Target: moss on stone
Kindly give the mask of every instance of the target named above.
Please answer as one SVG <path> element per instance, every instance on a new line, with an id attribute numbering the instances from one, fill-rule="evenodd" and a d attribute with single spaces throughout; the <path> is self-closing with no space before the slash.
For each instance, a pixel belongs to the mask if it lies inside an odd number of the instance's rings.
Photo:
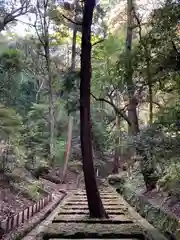
<path id="1" fill-rule="evenodd" d="M 95 224 L 85 223 L 53 223 L 48 227 L 46 236 L 47 235 L 60 236 L 62 237 L 66 235 L 74 235 L 77 233 L 82 233 L 85 235 L 92 234 L 90 233 L 95 233 L 99 236 L 101 236 L 104 234 L 111 233 L 112 235 L 119 234 L 124 234 L 128 235 L 132 237 L 135 235 L 140 234 L 138 235 L 143 234 L 143 230 L 139 225 L 135 224 L 106 224 L 104 228 L 104 225 L 99 223 Z"/>
<path id="2" fill-rule="evenodd" d="M 155 206 L 141 195 L 137 194 L 133 189 L 132 190 L 129 184 L 124 184 L 123 188 L 122 185 L 119 190 L 119 191 L 128 202 L 131 205 L 138 211 L 141 216 L 146 217 L 144 218 L 163 233 L 166 231 L 173 233 L 175 233 L 180 226 L 180 224 L 177 218 L 167 212 L 162 208 Z M 180 239 L 180 238 L 176 238 L 179 239 Z"/>

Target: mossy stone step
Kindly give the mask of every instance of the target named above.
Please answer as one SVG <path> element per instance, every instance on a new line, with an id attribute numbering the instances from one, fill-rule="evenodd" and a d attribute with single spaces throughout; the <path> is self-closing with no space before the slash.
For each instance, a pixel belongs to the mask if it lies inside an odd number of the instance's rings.
<path id="1" fill-rule="evenodd" d="M 102 196 L 109 196 L 109 195 L 113 196 L 117 196 L 117 193 L 113 192 L 107 192 L 103 193 L 103 192 L 99 194 Z M 82 196 L 86 197 L 87 196 L 86 193 L 75 193 L 74 196 Z"/>
<path id="2" fill-rule="evenodd" d="M 88 209 L 84 210 L 82 209 L 83 210 L 79 209 L 75 210 L 71 209 L 63 209 L 57 214 L 59 215 L 64 214 L 68 215 L 66 214 L 88 214 L 89 212 L 89 210 Z M 113 214 L 114 216 L 114 214 L 118 215 L 119 213 L 119 215 L 124 214 L 126 213 L 127 215 L 127 209 L 106 209 L 106 210 L 108 214 Z"/>
<path id="3" fill-rule="evenodd" d="M 89 237 L 88 238 L 111 238 L 127 238 L 131 239 L 135 238 L 140 239 L 144 239 L 144 234 L 142 228 L 138 225 L 134 224 L 108 224 L 104 225 L 99 223 L 94 224 L 88 223 L 52 223 L 48 228 L 46 233 L 44 235 L 44 239 L 55 238 L 67 238 L 71 239 L 75 238 L 77 239 Z"/>
<path id="4" fill-rule="evenodd" d="M 72 214 L 74 215 L 68 214 L 63 214 L 57 215 L 54 219 L 54 220 L 59 219 L 63 220 L 67 220 L 71 221 L 72 220 L 77 220 L 75 219 L 79 220 L 90 219 L 89 217 L 89 213 L 84 214 L 86 213 L 82 214 Z M 117 215 L 113 214 L 115 215 L 107 214 L 109 215 L 109 219 L 116 220 L 126 220 L 124 219 L 132 220 L 132 218 L 129 214 L 127 215 Z M 92 220 L 94 220 L 93 218 Z M 107 220 L 106 218 L 105 220 Z"/>
<path id="5" fill-rule="evenodd" d="M 83 210 L 87 210 L 89 209 L 87 205 L 85 206 L 86 205 L 77 206 L 79 205 L 74 206 L 76 205 L 65 205 L 61 208 L 63 209 L 67 209 L 67 210 L 71 209 L 74 210 L 72 209 L 77 210 L 75 209 Z M 105 210 L 122 210 L 120 209 L 125 210 L 129 209 L 128 208 L 124 206 L 114 205 L 116 206 L 112 205 L 114 206 L 106 205 L 106 206 L 104 205 Z"/>
<path id="6" fill-rule="evenodd" d="M 133 221 L 132 220 L 127 218 L 128 217 L 124 217 L 117 219 L 119 218 L 112 219 L 114 218 L 110 219 L 92 219 L 88 218 L 80 219 L 71 219 L 73 218 L 62 219 L 60 215 L 59 217 L 57 217 L 51 222 L 54 223 L 83 223 L 96 224 L 98 223 L 106 225 L 107 224 L 126 224 L 133 223 Z"/>
<path id="7" fill-rule="evenodd" d="M 118 200 L 119 199 L 118 196 L 114 196 L 116 195 L 112 196 L 106 195 L 108 196 L 101 196 L 102 201 L 104 198 L 104 200 L 109 199 L 107 200 L 117 199 Z M 82 201 L 83 200 L 87 200 L 87 197 L 81 196 L 83 197 L 80 197 L 76 196 L 78 197 L 73 197 L 73 200 L 77 200 Z"/>
<path id="8" fill-rule="evenodd" d="M 105 200 L 102 199 L 103 204 L 108 204 L 112 203 L 115 204 L 124 205 L 124 203 L 122 203 L 117 199 L 118 200 L 114 199 L 110 200 L 105 199 Z M 69 200 L 65 203 L 70 204 L 81 204 L 79 205 L 87 204 L 87 201 L 75 200 L 71 199 L 73 200 Z"/>
<path id="9" fill-rule="evenodd" d="M 108 188 L 110 189 L 104 190 L 99 189 L 100 191 L 99 190 L 100 195 L 102 193 L 115 193 L 117 192 L 112 189 L 112 188 Z M 75 194 L 86 194 L 86 191 L 82 191 L 84 190 L 75 192 Z"/>
<path id="10" fill-rule="evenodd" d="M 110 199 L 114 198 L 118 198 L 117 194 L 106 194 L 104 195 L 100 195 L 100 197 L 106 199 L 110 198 Z M 76 199 L 78 198 L 81 199 L 87 199 L 86 195 L 77 195 L 72 198 Z"/>
<path id="11" fill-rule="evenodd" d="M 140 240 L 140 238 L 115 238 L 118 240 Z M 79 238 L 77 239 L 82 240 L 86 239 L 91 240 L 96 240 L 100 238 L 82 238 L 83 239 Z M 64 240 L 68 238 L 49 238 L 49 240 L 60 240 L 58 239 Z M 114 240 L 114 238 L 108 238 L 110 240 Z M 102 238 L 104 239 L 101 238 L 103 240 L 106 240 L 107 238 Z"/>
<path id="12" fill-rule="evenodd" d="M 113 191 L 114 192 L 100 192 L 101 197 L 102 196 L 111 195 L 117 195 L 117 193 Z M 75 193 L 72 195 L 77 196 L 87 196 L 87 194 L 85 193 Z"/>
<path id="13" fill-rule="evenodd" d="M 82 206 L 88 206 L 87 202 L 72 202 L 74 203 L 70 202 L 67 202 L 66 205 L 71 206 L 77 206 L 75 205 Z M 116 205 L 120 206 L 124 206 L 124 204 L 117 202 L 103 202 L 103 205 L 106 206 L 118 206 Z"/>

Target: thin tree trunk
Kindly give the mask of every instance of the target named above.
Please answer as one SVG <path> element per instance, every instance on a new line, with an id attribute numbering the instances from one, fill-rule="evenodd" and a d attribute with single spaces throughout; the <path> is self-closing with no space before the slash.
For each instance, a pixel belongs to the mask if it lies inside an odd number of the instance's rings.
<path id="1" fill-rule="evenodd" d="M 137 100 L 135 96 L 134 95 L 135 89 L 133 81 L 133 71 L 131 57 L 132 41 L 132 37 L 133 31 L 132 33 L 133 17 L 133 0 L 127 0 L 127 29 L 126 44 L 125 48 L 126 52 L 126 64 L 125 69 L 126 67 L 125 81 L 127 82 L 128 94 L 129 98 L 128 115 L 131 125 L 128 125 L 128 131 L 130 135 L 136 135 L 139 131 L 139 127 L 137 113 Z"/>
<path id="2" fill-rule="evenodd" d="M 72 46 L 72 51 L 71 66 L 71 71 L 74 71 L 76 66 L 76 41 L 77 31 L 77 27 L 75 23 L 74 25 L 73 33 Z M 78 0 L 76 0 L 75 3 L 75 15 L 74 22 L 77 22 L 77 14 Z"/>
<path id="3" fill-rule="evenodd" d="M 149 123 L 152 124 L 153 122 L 153 98 L 152 87 L 151 83 L 148 83 L 149 91 Z"/>
<path id="4" fill-rule="evenodd" d="M 80 124 L 81 146 L 83 165 L 84 177 L 88 204 L 90 215 L 90 217 L 98 218 L 102 218 L 107 217 L 107 215 L 104 209 L 100 196 L 97 185 L 92 155 L 91 129 L 90 114 L 90 97 L 91 75 L 91 28 L 93 12 L 95 5 L 95 0 L 86 0 L 84 6 L 83 20 L 82 27 L 82 33 L 81 56 L 81 70 L 80 75 L 81 79 L 80 88 Z"/>
<path id="5" fill-rule="evenodd" d="M 44 46 L 46 63 L 48 76 L 48 89 L 49 107 L 49 131 L 50 135 L 49 142 L 49 157 L 50 163 L 52 167 L 54 166 L 55 158 L 55 120 L 54 105 L 53 88 L 52 86 L 53 80 L 51 68 L 50 54 L 49 39 L 49 35 L 48 28 L 45 18 L 44 20 L 45 38 L 44 40 L 45 42 Z"/>
<path id="6" fill-rule="evenodd" d="M 71 116 L 69 116 L 69 120 L 68 131 L 68 139 L 66 147 L 65 156 L 65 160 L 63 172 L 62 181 L 64 184 L 65 180 L 67 171 L 69 158 L 71 147 L 72 137 L 73 121 L 73 117 Z"/>
<path id="7" fill-rule="evenodd" d="M 76 54 L 76 38 L 77 32 L 76 27 L 74 27 L 73 34 L 72 50 L 72 55 L 71 68 L 72 72 L 75 68 Z"/>
<path id="8" fill-rule="evenodd" d="M 147 67 L 146 65 L 147 79 L 148 84 L 149 98 L 149 123 L 152 124 L 153 120 L 153 98 L 152 83 L 150 68 L 150 63 L 148 51 L 149 50 L 145 49 L 146 53 L 146 61 Z M 143 47 L 146 48 L 146 46 Z"/>
<path id="9" fill-rule="evenodd" d="M 52 79 L 51 72 L 49 72 L 49 78 L 48 82 L 49 90 L 49 126 L 50 138 L 49 142 L 50 146 L 49 153 L 50 162 L 52 167 L 54 166 L 55 158 L 55 124 L 54 107 L 53 91 L 52 88 Z"/>
<path id="10" fill-rule="evenodd" d="M 69 116 L 68 136 L 68 141 L 66 147 L 67 145 L 65 152 L 65 161 L 63 173 L 62 182 L 65 182 L 65 180 L 68 164 L 70 151 L 71 147 L 72 135 L 73 119 L 74 118 L 70 115 Z M 74 25 L 73 36 L 72 43 L 72 47 L 71 64 L 71 71 L 74 71 L 76 66 L 75 57 L 76 59 L 76 42 L 77 28 L 75 23 Z M 75 20 L 74 20 L 76 23 L 77 15 L 77 6 L 78 0 L 76 0 L 75 3 Z"/>
<path id="11" fill-rule="evenodd" d="M 112 173 L 114 174 L 118 174 L 119 172 L 119 166 L 120 150 L 120 145 L 119 147 L 120 141 L 120 117 L 117 113 L 116 118 L 116 132 L 115 147 L 115 152 L 114 157 L 113 168 Z"/>
<path id="12" fill-rule="evenodd" d="M 133 0 L 127 0 L 127 26 L 126 47 L 126 72 L 125 79 L 127 83 L 128 92 L 129 100 L 128 113 L 128 117 L 132 125 L 128 125 L 128 132 L 130 136 L 136 136 L 139 132 L 139 126 L 137 112 L 137 108 L 138 102 L 135 96 L 134 97 L 135 88 L 134 90 L 133 75 L 133 71 L 131 57 L 132 42 L 132 38 L 133 12 L 133 6 L 134 8 Z M 143 159 L 142 158 L 141 165 L 141 170 L 147 190 L 151 190 L 156 187 L 155 186 L 155 182 L 152 181 L 152 174 L 154 173 L 154 169 L 152 168 L 148 168 L 148 158 L 146 153 L 144 149 L 137 146 L 136 146 L 135 150 L 136 149 L 137 153 L 141 155 Z"/>
<path id="13" fill-rule="evenodd" d="M 128 125 L 128 132 L 129 136 L 133 136 L 138 134 L 139 132 L 139 126 L 137 112 L 137 100 L 136 98 L 132 96 L 129 100 L 129 104 L 127 108 L 128 112 L 128 117 L 131 123 L 131 125 Z"/>
<path id="14" fill-rule="evenodd" d="M 143 48 L 145 56 L 146 66 L 147 81 L 148 85 L 149 97 L 149 123 L 151 124 L 153 121 L 153 99 L 152 82 L 152 78 L 150 69 L 150 65 L 151 51 L 149 51 L 149 48 L 146 42 L 145 43 L 142 37 L 142 31 L 141 22 L 137 15 L 135 11 L 134 12 L 135 16 L 139 29 L 139 33 L 140 43 Z"/>

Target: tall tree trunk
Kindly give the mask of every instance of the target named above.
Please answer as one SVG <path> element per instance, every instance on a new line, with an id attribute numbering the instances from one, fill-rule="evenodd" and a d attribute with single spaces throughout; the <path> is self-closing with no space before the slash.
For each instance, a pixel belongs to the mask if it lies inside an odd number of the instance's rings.
<path id="1" fill-rule="evenodd" d="M 51 68 L 50 50 L 49 41 L 49 36 L 48 25 L 45 18 L 44 19 L 44 45 L 46 64 L 48 76 L 48 89 L 49 107 L 49 131 L 50 135 L 49 140 L 49 160 L 52 167 L 54 166 L 55 158 L 55 117 L 54 104 L 53 87 L 52 88 L 53 82 L 53 78 Z"/>
<path id="2" fill-rule="evenodd" d="M 108 216 L 105 211 L 101 200 L 96 181 L 93 161 L 92 154 L 91 130 L 90 117 L 90 97 L 91 75 L 91 28 L 93 12 L 95 5 L 95 0 L 86 0 L 84 6 L 83 20 L 82 27 L 82 33 L 81 56 L 81 70 L 80 75 L 81 79 L 80 88 L 80 127 L 81 143 L 81 147 L 83 163 L 83 167 L 84 175 L 88 204 L 90 215 L 90 217 L 99 218 L 103 218 Z"/>
<path id="3" fill-rule="evenodd" d="M 77 33 L 76 26 L 75 26 L 73 31 L 73 35 L 72 48 L 72 52 L 71 67 L 71 71 L 74 71 L 75 67 L 76 55 L 76 37 Z"/>
<path id="4" fill-rule="evenodd" d="M 133 31 L 132 33 L 133 17 L 133 6 L 134 8 L 133 0 L 127 0 L 127 26 L 126 47 L 126 72 L 125 79 L 127 83 L 128 93 L 129 99 L 128 112 L 128 116 L 131 123 L 132 124 L 128 126 L 128 132 L 130 136 L 136 136 L 139 132 L 139 126 L 137 112 L 137 108 L 138 102 L 135 96 L 134 97 L 135 89 L 133 81 L 133 71 L 131 57 L 132 41 L 132 37 Z M 154 169 L 148 167 L 148 158 L 146 152 L 144 151 L 146 150 L 141 147 L 136 146 L 136 152 L 142 156 L 141 166 L 141 170 L 147 190 L 151 190 L 156 187 L 154 186 L 156 185 L 154 181 L 152 180 L 152 176 L 154 172 Z"/>
<path id="5" fill-rule="evenodd" d="M 64 184 L 65 180 L 66 174 L 68 166 L 69 157 L 71 146 L 72 136 L 73 118 L 70 114 L 69 116 L 69 120 L 68 133 L 68 139 L 65 152 L 65 160 L 63 172 L 62 181 Z M 75 62 L 76 54 L 76 43 L 77 27 L 75 23 L 74 26 L 73 32 L 72 47 L 71 64 L 71 71 L 75 71 L 76 65 L 76 60 Z M 78 0 L 76 0 L 75 3 L 75 18 L 74 20 L 76 23 L 77 19 L 77 6 Z"/>
<path id="6" fill-rule="evenodd" d="M 49 101 L 49 130 L 50 134 L 49 145 L 49 159 L 52 167 L 54 166 L 55 158 L 55 123 L 54 106 L 54 101 L 52 85 L 52 74 L 50 68 L 50 63 L 48 59 L 47 63 L 48 73 L 48 87 L 49 95 L 48 93 Z"/>
<path id="7" fill-rule="evenodd" d="M 133 136 L 138 134 L 139 132 L 139 126 L 137 112 L 137 103 L 138 105 L 136 97 L 133 97 L 133 96 L 129 98 L 129 103 L 127 108 L 128 112 L 128 117 L 131 123 L 131 125 L 128 125 L 128 132 L 129 136 Z"/>
<path id="8" fill-rule="evenodd" d="M 73 117 L 71 116 L 69 116 L 69 120 L 68 131 L 68 139 L 65 152 L 65 159 L 63 173 L 62 179 L 62 183 L 66 182 L 65 181 L 67 171 L 69 158 L 71 147 L 72 137 L 73 121 Z"/>
<path id="9" fill-rule="evenodd" d="M 77 31 L 77 27 L 75 23 L 74 25 L 73 33 L 72 46 L 72 50 L 71 65 L 71 71 L 74 71 L 76 66 L 76 43 Z M 78 11 L 77 13 L 78 4 L 78 0 L 76 0 L 75 3 L 75 13 L 74 22 L 77 22 L 77 15 Z"/>
<path id="10" fill-rule="evenodd" d="M 153 100 L 152 83 L 152 79 L 150 67 L 151 52 L 146 42 L 146 41 L 143 40 L 142 33 L 141 21 L 140 20 L 138 17 L 138 16 L 135 11 L 133 11 L 135 15 L 136 20 L 139 28 L 139 38 L 140 43 L 143 48 L 145 56 L 146 66 L 146 74 L 148 86 L 149 96 L 149 123 L 151 124 L 153 121 Z"/>
<path id="11" fill-rule="evenodd" d="M 112 173 L 114 174 L 118 174 L 119 170 L 119 166 L 120 150 L 120 145 L 119 147 L 120 141 L 120 117 L 117 113 L 116 118 L 116 132 L 115 147 L 114 160 L 113 164 L 113 168 Z"/>
<path id="12" fill-rule="evenodd" d="M 153 97 L 152 86 L 151 82 L 148 82 L 149 92 L 149 123 L 152 124 L 153 122 Z"/>
<path id="13" fill-rule="evenodd" d="M 152 124 L 153 120 L 153 96 L 152 85 L 152 81 L 150 69 L 150 61 L 149 56 L 150 58 L 149 53 L 147 47 L 148 46 L 144 46 L 146 55 L 146 64 L 147 80 L 148 84 L 149 98 L 149 123 Z"/>
<path id="14" fill-rule="evenodd" d="M 126 61 L 125 72 L 126 70 L 125 79 L 126 83 L 127 81 L 128 95 L 129 99 L 128 114 L 129 119 L 131 123 L 131 125 L 128 125 L 128 131 L 130 135 L 136 135 L 139 131 L 139 127 L 137 113 L 137 105 L 138 103 L 136 97 L 134 96 L 135 88 L 133 81 L 133 72 L 131 56 L 132 42 L 132 37 L 133 31 L 132 33 L 133 17 L 133 0 L 127 0 L 127 27 L 126 44 L 125 48 L 126 52 Z"/>

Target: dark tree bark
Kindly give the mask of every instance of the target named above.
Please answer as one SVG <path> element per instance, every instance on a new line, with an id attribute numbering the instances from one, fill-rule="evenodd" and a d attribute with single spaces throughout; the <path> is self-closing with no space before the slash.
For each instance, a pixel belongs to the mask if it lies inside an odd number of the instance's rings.
<path id="1" fill-rule="evenodd" d="M 92 154 L 91 130 L 90 115 L 90 96 L 91 74 L 91 28 L 93 12 L 95 5 L 95 0 L 86 0 L 84 8 L 82 29 L 81 60 L 81 70 L 80 75 L 81 79 L 80 88 L 80 127 L 81 143 L 81 147 L 83 163 L 83 167 L 85 183 L 90 217 L 99 218 L 103 218 L 108 216 L 105 211 L 101 200 L 96 181 L 93 161 Z"/>

